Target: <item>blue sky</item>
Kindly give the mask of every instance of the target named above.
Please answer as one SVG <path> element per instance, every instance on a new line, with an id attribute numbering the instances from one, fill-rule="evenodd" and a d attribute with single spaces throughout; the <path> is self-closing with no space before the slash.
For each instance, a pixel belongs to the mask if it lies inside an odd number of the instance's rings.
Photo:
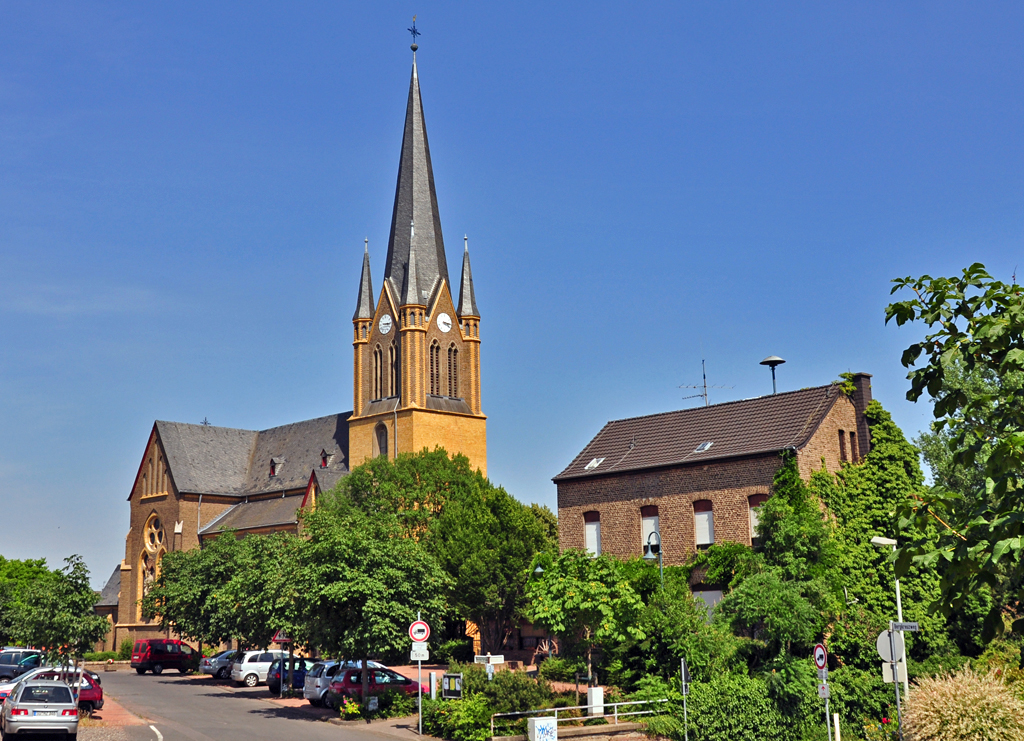
<path id="1" fill-rule="evenodd" d="M 406 28 L 418 12 L 422 89 L 442 221 L 452 266 L 468 233 L 482 324 L 482 368 L 490 476 L 522 500 L 556 505 L 551 480 L 607 420 L 698 404 L 679 385 L 699 382 L 702 351 L 718 402 L 771 392 L 764 356 L 781 354 L 780 390 L 827 383 L 847 369 L 874 373 L 874 393 L 911 435 L 928 423 L 930 407 L 907 403 L 900 353 L 919 331 L 883 326 L 890 280 L 898 275 L 949 274 L 977 260 L 1006 280 L 1020 261 L 1024 206 L 1024 6 L 1018 3 L 463 3 L 223 2 L 90 2 L 4 2 L 0 19 L 0 554 L 21 558 L 83 554 L 99 583 L 123 557 L 131 484 L 154 418 L 260 429 L 351 408 L 351 323 L 364 237 L 369 237 L 375 283 L 379 286 L 391 214 L 411 56 Z"/>

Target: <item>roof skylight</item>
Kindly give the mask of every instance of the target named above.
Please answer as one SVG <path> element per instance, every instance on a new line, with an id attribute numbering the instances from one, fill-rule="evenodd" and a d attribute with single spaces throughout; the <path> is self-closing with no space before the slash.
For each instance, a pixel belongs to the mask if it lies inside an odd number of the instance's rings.
<path id="1" fill-rule="evenodd" d="M 705 452 L 711 448 L 714 443 L 710 441 L 706 441 L 708 442 L 703 442 L 699 445 L 697 447 L 694 451 L 694 453 L 698 453 Z"/>
<path id="2" fill-rule="evenodd" d="M 605 459 L 604 457 L 592 459 L 585 467 L 585 471 L 590 471 L 596 469 Z"/>

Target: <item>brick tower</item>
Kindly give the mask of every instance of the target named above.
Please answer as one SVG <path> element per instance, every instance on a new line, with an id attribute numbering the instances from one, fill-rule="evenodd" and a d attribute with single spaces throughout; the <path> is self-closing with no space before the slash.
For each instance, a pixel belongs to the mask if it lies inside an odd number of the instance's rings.
<path id="1" fill-rule="evenodd" d="M 449 453 L 461 452 L 486 475 L 486 418 L 481 411 L 479 314 L 474 294 L 467 239 L 464 251 L 458 305 L 453 300 L 444 246 L 420 93 L 414 45 L 412 71 L 393 214 L 382 289 L 374 301 L 368 247 L 365 252 L 354 318 L 354 381 L 353 414 L 349 421 L 350 460 L 354 466 L 372 457 L 444 447 Z"/>

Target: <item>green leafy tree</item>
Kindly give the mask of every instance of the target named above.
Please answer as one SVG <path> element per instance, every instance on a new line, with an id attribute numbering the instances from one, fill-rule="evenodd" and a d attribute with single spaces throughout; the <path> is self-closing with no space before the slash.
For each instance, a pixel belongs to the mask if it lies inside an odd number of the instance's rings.
<path id="1" fill-rule="evenodd" d="M 966 373 L 980 372 L 987 379 L 1014 379 L 1024 372 L 1024 296 L 1019 286 L 993 279 L 981 264 L 975 263 L 954 278 L 908 277 L 895 280 L 893 291 L 910 290 L 914 296 L 886 307 L 886 322 L 895 319 L 898 326 L 918 322 L 929 328 L 926 336 L 903 351 L 902 364 L 910 370 L 908 400 L 915 401 L 926 395 L 934 399 L 934 433 L 951 432 L 945 441 L 954 461 L 966 471 L 978 464 L 985 482 L 984 491 L 958 492 L 938 484 L 918 503 L 904 508 L 903 528 L 914 528 L 914 540 L 900 549 L 896 570 L 903 575 L 913 562 L 934 566 L 943 559 L 941 597 L 934 606 L 948 615 L 956 613 L 983 585 L 993 589 L 1004 588 L 1014 601 L 1024 598 L 1022 570 L 1024 507 L 1020 492 L 1024 470 L 1024 397 L 1016 383 L 995 383 L 969 390 L 947 380 L 947 372 L 960 365 Z M 1003 632 L 1002 604 L 994 600 L 984 621 L 986 637 Z M 1012 624 L 1015 631 L 1024 631 L 1024 617 Z"/>
<path id="2" fill-rule="evenodd" d="M 452 581 L 419 542 L 409 537 L 388 517 L 370 517 L 356 508 L 343 515 L 326 508 L 319 508 L 305 516 L 305 541 L 301 546 L 300 613 L 304 617 L 307 640 L 314 646 L 328 653 L 365 660 L 372 655 L 395 655 L 409 648 L 408 627 L 420 612 L 424 620 L 440 625 L 449 613 L 447 599 Z M 363 697 L 368 691 L 368 673 L 363 671 Z"/>
<path id="3" fill-rule="evenodd" d="M 36 579 L 26 590 L 18 610 L 15 637 L 26 645 L 35 645 L 44 649 L 50 662 L 67 665 L 92 649 L 95 643 L 103 639 L 109 628 L 108 619 L 95 613 L 94 609 L 98 596 L 89 584 L 89 572 L 80 556 L 73 555 L 65 559 L 65 567 Z"/>
<path id="4" fill-rule="evenodd" d="M 149 618 L 159 618 L 162 629 L 171 629 L 185 638 L 208 644 L 217 644 L 237 638 L 235 606 L 225 591 L 237 572 L 242 543 L 231 533 L 225 533 L 207 543 L 201 548 L 166 553 L 161 561 L 160 574 L 143 599 L 143 614 Z"/>
<path id="5" fill-rule="evenodd" d="M 46 566 L 45 559 L 31 560 L 6 559 L 0 555 L 0 645 L 12 643 L 16 629 L 22 602 L 27 589 L 37 580 L 47 577 L 51 572 Z"/>
<path id="6" fill-rule="evenodd" d="M 538 562 L 546 564 L 542 577 L 529 580 L 527 591 L 529 603 L 528 618 L 554 635 L 574 638 L 582 644 L 586 652 L 588 675 L 593 676 L 593 650 L 597 645 L 624 641 L 631 637 L 638 640 L 646 637 L 636 620 L 644 605 L 628 581 L 622 578 L 620 562 L 606 556 L 591 557 L 588 553 L 577 550 L 566 550 L 555 559 L 545 558 Z"/>

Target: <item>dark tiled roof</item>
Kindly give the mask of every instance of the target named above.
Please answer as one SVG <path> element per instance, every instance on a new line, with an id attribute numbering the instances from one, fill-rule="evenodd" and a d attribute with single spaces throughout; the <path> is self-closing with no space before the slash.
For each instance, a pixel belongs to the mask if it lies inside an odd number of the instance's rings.
<path id="1" fill-rule="evenodd" d="M 246 495 L 305 488 L 311 471 L 321 465 L 321 452 L 325 450 L 330 457 L 329 469 L 342 475 L 348 472 L 348 412 L 304 421 L 258 432 L 247 430 L 161 421 L 155 423 L 167 457 L 170 473 L 178 492 L 234 495 L 241 497 Z M 270 477 L 270 459 L 278 460 L 278 475 Z"/>
<path id="2" fill-rule="evenodd" d="M 472 410 L 464 399 L 431 395 L 427 395 L 426 400 L 426 405 L 428 409 L 434 410 L 454 412 L 466 414 L 471 414 Z"/>
<path id="3" fill-rule="evenodd" d="M 283 526 L 297 523 L 297 512 L 303 500 L 303 495 L 292 495 L 285 497 L 277 497 L 240 503 L 231 507 L 201 530 L 201 534 L 205 535 L 230 530 L 243 530 L 261 527 Z"/>
<path id="4" fill-rule="evenodd" d="M 95 606 L 96 607 L 112 607 L 117 606 L 119 602 L 120 582 L 120 564 L 114 568 L 115 569 L 105 585 Z"/>
<path id="5" fill-rule="evenodd" d="M 476 303 L 467 241 L 464 253 L 463 264 L 459 296 L 459 300 L 457 312 L 460 317 L 467 316 L 480 316 Z"/>
<path id="6" fill-rule="evenodd" d="M 375 309 L 369 258 L 368 248 L 364 252 L 364 256 L 357 301 L 357 306 L 354 314 L 353 319 L 369 319 L 373 317 Z"/>
<path id="7" fill-rule="evenodd" d="M 789 447 L 801 448 L 806 443 L 841 393 L 837 386 L 829 385 L 745 400 L 609 422 L 563 472 L 554 477 L 556 481 L 670 465 L 687 464 L 740 456 L 777 452 Z M 600 463 L 589 471 L 585 468 L 592 460 L 604 458 Z M 707 442 L 713 443 L 707 450 L 696 452 L 698 446 Z"/>

